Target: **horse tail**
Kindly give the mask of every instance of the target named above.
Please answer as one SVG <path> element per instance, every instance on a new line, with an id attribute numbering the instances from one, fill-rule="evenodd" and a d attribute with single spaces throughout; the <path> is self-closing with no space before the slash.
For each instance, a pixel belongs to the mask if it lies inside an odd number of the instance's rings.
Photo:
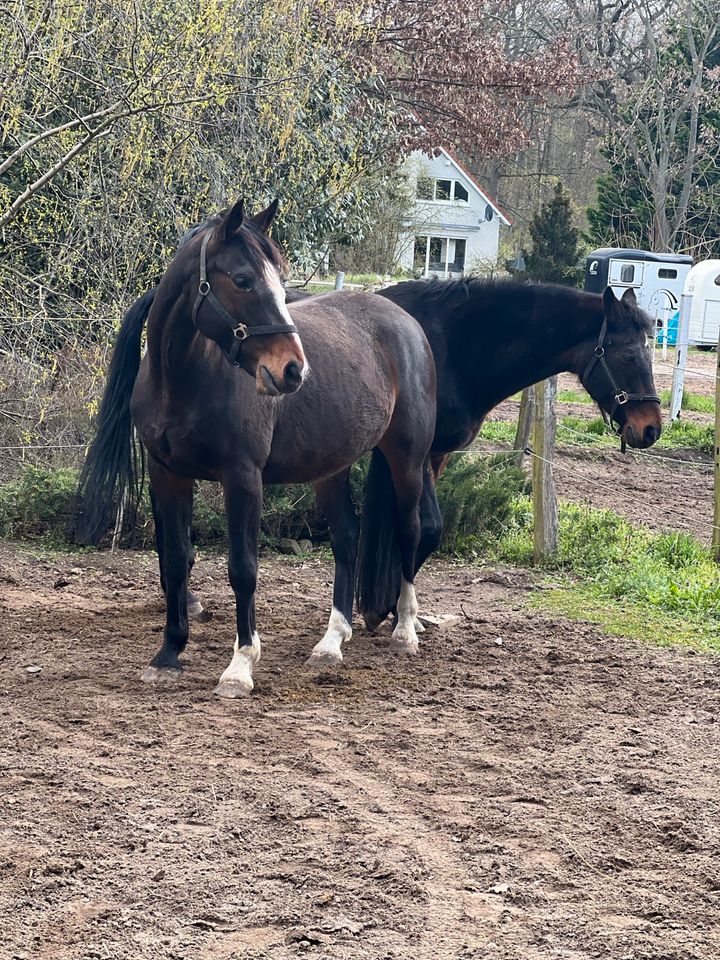
<path id="1" fill-rule="evenodd" d="M 96 423 L 96 433 L 88 451 L 78 484 L 73 532 L 76 542 L 97 545 L 108 530 L 117 505 L 127 494 L 133 507 L 137 508 L 142 486 L 143 474 L 133 441 L 130 401 L 141 360 L 141 339 L 145 322 L 157 292 L 153 288 L 133 304 L 124 317 L 113 352 L 106 385 Z"/>
<path id="2" fill-rule="evenodd" d="M 372 453 L 366 484 L 360 531 L 356 585 L 356 594 L 358 607 L 369 629 L 375 630 L 396 607 L 401 585 L 401 561 L 396 529 L 398 512 L 396 497 L 389 465 L 381 451 L 376 447 Z"/>

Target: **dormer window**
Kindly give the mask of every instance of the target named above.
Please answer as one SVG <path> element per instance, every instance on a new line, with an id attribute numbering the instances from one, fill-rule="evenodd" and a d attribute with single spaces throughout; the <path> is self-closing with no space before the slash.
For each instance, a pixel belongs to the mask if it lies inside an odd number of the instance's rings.
<path id="1" fill-rule="evenodd" d="M 416 194 L 418 199 L 428 201 L 450 203 L 450 202 L 463 203 L 469 203 L 469 192 L 459 180 L 439 179 L 427 177 L 418 177 Z"/>

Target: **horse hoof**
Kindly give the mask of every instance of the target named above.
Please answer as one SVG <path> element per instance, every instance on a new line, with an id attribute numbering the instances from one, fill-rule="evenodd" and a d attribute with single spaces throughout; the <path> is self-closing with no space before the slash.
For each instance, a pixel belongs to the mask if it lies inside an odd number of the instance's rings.
<path id="1" fill-rule="evenodd" d="M 418 619 L 415 619 L 414 626 L 416 633 L 421 633 L 425 632 L 426 628 L 422 622 Z"/>
<path id="2" fill-rule="evenodd" d="M 320 651 L 313 651 L 306 661 L 306 666 L 316 669 L 321 668 L 328 668 L 341 666 L 343 661 L 342 653 L 335 653 L 325 650 Z"/>
<path id="3" fill-rule="evenodd" d="M 187 611 L 189 619 L 202 623 L 206 623 L 212 620 L 213 614 L 205 609 L 199 600 L 188 603 Z"/>
<path id="4" fill-rule="evenodd" d="M 147 684 L 157 686 L 172 686 L 179 680 L 182 670 L 175 668 L 160 668 L 152 666 L 148 666 L 143 672 L 140 679 Z"/>
<path id="5" fill-rule="evenodd" d="M 249 684 L 245 682 L 237 680 L 227 680 L 219 682 L 214 691 L 214 694 L 219 697 L 229 699 L 237 699 L 249 697 L 253 689 L 253 685 L 252 680 Z"/>
<path id="6" fill-rule="evenodd" d="M 419 650 L 419 644 L 416 638 L 401 636 L 392 636 L 390 644 L 390 651 L 395 654 L 408 655 L 414 656 L 418 654 Z"/>

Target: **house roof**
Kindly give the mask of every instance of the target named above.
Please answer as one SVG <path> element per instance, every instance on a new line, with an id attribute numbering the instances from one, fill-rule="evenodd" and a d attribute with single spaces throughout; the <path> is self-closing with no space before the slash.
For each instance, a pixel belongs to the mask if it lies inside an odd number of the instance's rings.
<path id="1" fill-rule="evenodd" d="M 462 163 L 445 148 L 440 147 L 438 151 L 449 160 L 484 200 L 491 206 L 502 222 L 507 226 L 512 226 L 512 222 L 508 216 L 493 197 L 481 186 L 473 175 L 466 169 Z"/>

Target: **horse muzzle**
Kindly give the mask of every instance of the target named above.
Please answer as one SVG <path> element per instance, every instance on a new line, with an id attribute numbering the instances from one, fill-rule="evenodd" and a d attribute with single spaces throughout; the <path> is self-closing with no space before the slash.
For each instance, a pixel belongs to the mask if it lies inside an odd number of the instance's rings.
<path id="1" fill-rule="evenodd" d="M 622 435 L 628 446 L 635 449 L 644 449 L 652 446 L 659 438 L 661 434 L 661 425 L 657 423 L 634 424 L 628 421 L 623 428 Z"/>
<path id="2" fill-rule="evenodd" d="M 280 376 L 272 372 L 265 364 L 259 363 L 256 378 L 256 385 L 258 393 L 270 396 L 277 396 L 296 392 L 302 384 L 306 371 L 294 360 L 286 364 Z"/>

